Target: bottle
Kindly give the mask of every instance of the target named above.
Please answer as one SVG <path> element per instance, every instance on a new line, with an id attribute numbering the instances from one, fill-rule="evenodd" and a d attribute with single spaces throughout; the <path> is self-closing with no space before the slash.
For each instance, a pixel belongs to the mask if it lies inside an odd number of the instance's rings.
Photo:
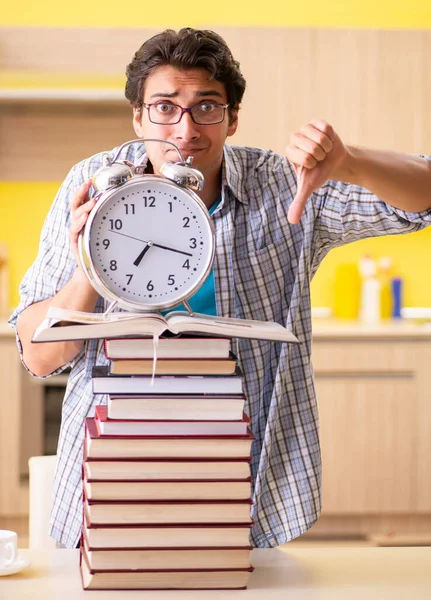
<path id="1" fill-rule="evenodd" d="M 390 257 L 381 257 L 378 263 L 379 271 L 379 276 L 381 284 L 381 303 L 380 301 L 381 310 L 380 314 L 382 319 L 390 319 L 392 316 L 392 309 L 393 305 L 392 298 L 392 293 L 391 274 L 393 262 Z"/>
<path id="2" fill-rule="evenodd" d="M 381 306 L 381 284 L 377 276 L 377 267 L 373 257 L 366 255 L 360 260 L 359 269 L 362 277 L 360 307 L 360 320 L 364 323 L 371 324 L 379 322 L 381 314 L 380 310 Z"/>
<path id="3" fill-rule="evenodd" d="M 399 277 L 394 277 L 391 282 L 392 298 L 392 318 L 398 319 L 402 317 L 401 313 L 402 303 L 402 279 Z"/>
<path id="4" fill-rule="evenodd" d="M 339 264 L 336 268 L 334 290 L 335 294 L 334 313 L 335 317 L 342 319 L 357 319 L 359 315 L 359 310 L 361 283 L 361 278 L 357 264 L 353 263 Z"/>

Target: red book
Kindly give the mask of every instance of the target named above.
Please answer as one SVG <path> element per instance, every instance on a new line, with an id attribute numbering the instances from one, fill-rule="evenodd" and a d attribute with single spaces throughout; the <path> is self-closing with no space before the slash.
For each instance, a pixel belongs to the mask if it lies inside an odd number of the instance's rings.
<path id="1" fill-rule="evenodd" d="M 176 501 L 191 500 L 195 501 L 202 500 L 218 500 L 222 501 L 229 500 L 248 500 L 251 495 L 251 476 L 243 480 L 175 480 L 139 480 L 113 481 L 89 480 L 85 478 L 83 483 L 85 495 L 89 500 L 110 501 L 150 501 L 157 500 Z"/>
<path id="2" fill-rule="evenodd" d="M 104 548 L 100 549 L 90 547 L 84 530 L 82 543 L 87 556 L 90 568 L 97 570 L 123 569 L 128 570 L 157 570 L 162 569 L 177 570 L 200 569 L 224 569 L 241 568 L 246 569 L 250 567 L 250 554 L 251 546 L 242 549 L 226 548 L 165 548 L 153 549 L 123 548 Z"/>
<path id="3" fill-rule="evenodd" d="M 99 458 L 161 458 L 165 459 L 174 458 L 226 458 L 247 459 L 251 453 L 251 445 L 255 438 L 249 430 L 245 436 L 200 436 L 196 435 L 190 436 L 148 436 L 130 435 L 126 436 L 112 435 L 105 435 L 101 436 L 97 430 L 95 419 L 86 417 L 86 447 L 88 457 L 92 459 Z"/>
<path id="4" fill-rule="evenodd" d="M 97 501 L 85 499 L 84 504 L 84 513 L 87 521 L 92 524 L 105 525 L 160 524 L 251 524 L 250 509 L 253 500 L 205 501 L 195 501 L 191 500 L 179 501 L 165 501 L 161 500 L 143 501 Z"/>
<path id="5" fill-rule="evenodd" d="M 176 435 L 180 436 L 201 435 L 221 435 L 225 436 L 234 435 L 238 435 L 242 436 L 246 435 L 250 420 L 244 412 L 241 421 L 220 420 L 216 421 L 162 420 L 138 420 L 112 419 L 107 417 L 107 407 L 104 405 L 98 405 L 95 409 L 95 421 L 99 435 L 118 435 L 122 436 L 135 435 L 146 435 L 150 436 L 159 435 Z"/>
<path id="6" fill-rule="evenodd" d="M 226 547 L 239 548 L 249 548 L 249 533 L 252 523 L 238 524 L 206 524 L 202 525 L 194 524 L 147 524 L 105 525 L 91 524 L 84 517 L 83 532 L 86 538 L 88 546 L 94 549 L 101 548 L 149 548 L 153 549 L 162 548 L 204 547 L 213 548 Z"/>
<path id="7" fill-rule="evenodd" d="M 191 590 L 224 589 L 245 589 L 247 585 L 250 574 L 254 569 L 250 567 L 246 569 L 200 569 L 174 570 L 170 569 L 146 570 L 128 570 L 124 569 L 106 570 L 98 570 L 90 568 L 88 556 L 85 549 L 81 543 L 80 560 L 80 566 L 83 588 L 98 590 L 124 590 L 128 589 L 141 590 Z"/>

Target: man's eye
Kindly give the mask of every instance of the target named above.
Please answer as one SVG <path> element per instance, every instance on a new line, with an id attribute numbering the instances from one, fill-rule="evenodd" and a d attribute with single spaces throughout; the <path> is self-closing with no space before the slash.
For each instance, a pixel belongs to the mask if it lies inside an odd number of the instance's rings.
<path id="1" fill-rule="evenodd" d="M 204 104 L 200 104 L 199 107 L 202 112 L 208 113 L 212 112 L 216 109 L 217 105 L 214 103 L 206 103 Z"/>
<path id="2" fill-rule="evenodd" d="M 156 106 L 158 112 L 165 114 L 169 114 L 175 111 L 175 106 L 171 104 L 167 103 L 157 103 Z"/>

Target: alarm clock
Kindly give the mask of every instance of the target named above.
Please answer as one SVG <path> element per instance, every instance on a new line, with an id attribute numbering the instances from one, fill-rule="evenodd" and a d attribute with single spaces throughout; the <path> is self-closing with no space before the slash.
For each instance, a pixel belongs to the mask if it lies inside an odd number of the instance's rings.
<path id="1" fill-rule="evenodd" d="M 107 154 L 103 158 L 103 166 L 93 175 L 93 186 L 96 190 L 97 200 L 78 239 L 79 260 L 82 268 L 95 290 L 103 297 L 111 302 L 108 311 L 117 306 L 131 312 L 160 311 L 172 308 L 182 303 L 191 311 L 187 301 L 201 286 L 211 270 L 215 251 L 215 236 L 213 224 L 207 208 L 196 192 L 203 188 L 204 179 L 202 173 L 192 167 L 192 156 L 185 161 L 179 149 L 172 142 L 150 139 L 140 139 L 127 142 L 121 146 L 111 162 Z M 162 142 L 175 146 L 181 161 L 166 163 L 160 169 L 161 175 L 145 175 L 143 165 L 136 167 L 127 161 L 116 161 L 124 146 L 137 142 Z"/>

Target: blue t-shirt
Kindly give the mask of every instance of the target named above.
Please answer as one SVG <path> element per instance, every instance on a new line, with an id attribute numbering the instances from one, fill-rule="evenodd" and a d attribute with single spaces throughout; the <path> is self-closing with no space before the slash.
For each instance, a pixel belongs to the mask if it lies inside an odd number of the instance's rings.
<path id="1" fill-rule="evenodd" d="M 189 298 L 188 302 L 193 312 L 217 316 L 216 307 L 214 277 L 213 269 L 212 268 L 205 281 L 195 294 Z M 211 216 L 219 204 L 221 200 L 220 196 L 214 203 L 208 211 Z M 180 305 L 164 313 L 174 311 L 184 311 L 185 309 L 184 305 L 180 303 Z"/>

